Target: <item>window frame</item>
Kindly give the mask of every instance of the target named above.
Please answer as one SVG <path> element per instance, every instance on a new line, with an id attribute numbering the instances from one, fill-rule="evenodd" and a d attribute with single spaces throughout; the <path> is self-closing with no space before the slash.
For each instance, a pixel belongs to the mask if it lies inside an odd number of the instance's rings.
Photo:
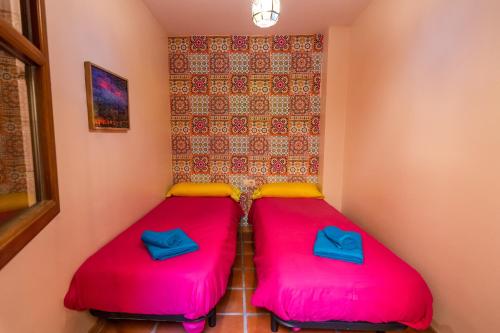
<path id="1" fill-rule="evenodd" d="M 31 41 L 7 22 L 0 19 L 0 45 L 10 51 L 14 56 L 27 63 L 33 65 L 33 86 L 34 100 L 32 104 L 36 118 L 32 120 L 36 124 L 35 129 L 33 151 L 40 163 L 36 168 L 37 175 L 41 178 L 43 186 L 39 189 L 40 197 L 36 204 L 14 217 L 0 225 L 0 270 L 38 234 L 60 211 L 56 159 L 52 104 L 49 61 L 44 0 L 25 0 L 21 2 L 23 10 L 23 26 L 29 26 Z"/>

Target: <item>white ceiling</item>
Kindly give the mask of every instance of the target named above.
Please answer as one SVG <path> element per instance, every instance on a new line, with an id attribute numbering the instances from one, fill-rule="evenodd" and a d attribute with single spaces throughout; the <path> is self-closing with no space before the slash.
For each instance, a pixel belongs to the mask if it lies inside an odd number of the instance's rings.
<path id="1" fill-rule="evenodd" d="M 254 26 L 251 17 L 251 0 L 143 0 L 157 19 L 164 27 L 168 35 L 172 36 L 181 35 L 217 35 L 240 34 L 257 35 L 280 34 L 305 34 L 325 32 L 328 27 L 334 25 L 350 25 L 368 4 L 372 0 L 281 0 L 281 13 L 279 21 L 274 27 L 263 29 Z"/>

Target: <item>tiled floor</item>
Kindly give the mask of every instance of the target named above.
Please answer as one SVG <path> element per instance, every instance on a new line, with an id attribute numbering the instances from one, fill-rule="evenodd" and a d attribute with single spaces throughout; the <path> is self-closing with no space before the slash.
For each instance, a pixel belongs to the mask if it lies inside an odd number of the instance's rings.
<path id="1" fill-rule="evenodd" d="M 232 274 L 229 287 L 224 297 L 217 306 L 217 325 L 213 328 L 206 326 L 205 332 L 210 333 L 270 333 L 270 321 L 268 313 L 265 310 L 253 307 L 250 302 L 252 294 L 255 288 L 255 270 L 252 258 L 253 256 L 253 242 L 251 230 L 247 228 L 243 228 L 239 234 L 237 258 L 233 267 Z M 181 324 L 146 322 L 122 321 L 120 322 L 107 322 L 103 330 L 98 333 L 185 333 Z M 322 330 L 301 330 L 300 333 L 330 333 L 334 331 Z M 281 326 L 279 332 L 293 332 Z M 410 333 L 415 331 L 407 329 L 404 333 Z M 401 330 L 393 333 L 403 333 Z M 357 332 L 349 331 L 353 333 Z"/>

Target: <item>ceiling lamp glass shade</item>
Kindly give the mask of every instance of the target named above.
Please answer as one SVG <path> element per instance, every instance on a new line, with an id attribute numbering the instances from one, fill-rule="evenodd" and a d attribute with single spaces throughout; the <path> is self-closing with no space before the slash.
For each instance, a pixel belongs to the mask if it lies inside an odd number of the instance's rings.
<path id="1" fill-rule="evenodd" d="M 280 0 L 253 0 L 252 7 L 252 12 L 253 22 L 258 26 L 262 28 L 272 27 L 278 21 L 280 10 Z"/>

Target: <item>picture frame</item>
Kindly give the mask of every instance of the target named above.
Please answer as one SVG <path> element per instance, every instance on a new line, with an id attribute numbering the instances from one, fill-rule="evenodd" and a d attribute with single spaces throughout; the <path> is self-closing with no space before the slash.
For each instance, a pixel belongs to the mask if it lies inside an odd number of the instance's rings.
<path id="1" fill-rule="evenodd" d="M 127 132 L 130 128 L 129 109 L 128 81 L 127 79 L 88 61 L 84 62 L 89 129 L 91 131 Z"/>

